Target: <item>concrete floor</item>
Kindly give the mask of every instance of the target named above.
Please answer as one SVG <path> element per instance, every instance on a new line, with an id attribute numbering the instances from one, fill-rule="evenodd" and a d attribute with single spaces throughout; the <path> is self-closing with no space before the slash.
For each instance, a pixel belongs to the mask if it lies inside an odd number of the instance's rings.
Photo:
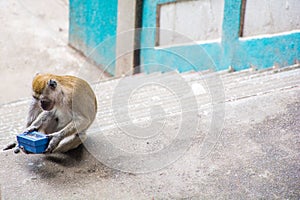
<path id="1" fill-rule="evenodd" d="M 172 73 L 147 75 L 143 74 L 92 84 L 97 96 L 99 107 L 97 118 L 89 132 L 89 138 L 84 146 L 65 154 L 37 155 L 14 154 L 13 151 L 0 151 L 0 198 L 5 199 L 165 199 L 300 199 L 300 125 L 300 70 L 298 65 L 284 70 L 249 71 L 215 74 L 221 85 L 214 83 L 209 87 L 205 87 L 205 83 L 211 78 L 211 74 L 188 73 L 180 74 Z M 66 1 L 46 1 L 30 0 L 19 1 L 15 0 L 8 1 L 0 0 L 0 20 L 3 25 L 0 31 L 0 56 L 1 84 L 0 109 L 0 148 L 15 139 L 16 134 L 23 132 L 30 94 L 30 82 L 35 71 L 75 74 L 84 77 L 92 83 L 97 82 L 102 73 L 66 45 L 67 39 L 67 8 Z M 215 88 L 220 89 L 222 99 L 218 99 L 216 117 L 212 118 L 213 110 L 210 93 Z M 211 128 L 222 126 L 222 131 L 214 135 Z M 146 128 L 152 122 L 163 127 Z M 178 94 L 180 98 L 174 98 L 173 94 Z M 186 85 L 194 88 L 186 90 Z M 179 99 L 187 104 L 181 105 Z M 182 129 L 183 123 L 188 125 Z M 180 129 L 182 136 L 177 134 Z M 170 149 L 164 152 L 162 148 Z M 160 87 L 164 83 L 167 87 Z M 132 91 L 128 96 L 127 91 Z"/>
<path id="2" fill-rule="evenodd" d="M 300 165 L 299 155 L 300 151 L 299 122 L 300 118 L 300 66 L 281 72 L 272 70 L 264 72 L 243 71 L 236 73 L 220 75 L 224 86 L 224 117 L 218 110 L 216 118 L 212 120 L 210 101 L 206 101 L 206 94 L 195 95 L 198 105 L 198 110 L 186 110 L 187 115 L 176 111 L 178 105 L 172 95 L 168 96 L 161 88 L 136 91 L 139 97 L 128 107 L 124 104 L 126 95 L 120 96 L 120 105 L 109 106 L 114 98 L 116 87 L 129 88 L 143 79 L 153 83 L 161 79 L 178 86 L 183 84 L 176 77 L 176 73 L 160 75 L 139 75 L 124 78 L 128 84 L 124 85 L 119 78 L 92 85 L 97 94 L 99 108 L 96 121 L 88 131 L 89 137 L 84 146 L 66 154 L 36 155 L 15 154 L 11 151 L 0 152 L 1 170 L 0 180 L 3 199 L 58 199 L 120 199 L 300 199 L 300 181 L 299 177 Z M 28 99 L 0 106 L 0 145 L 4 146 L 24 129 L 24 121 L 28 106 Z M 149 105 L 145 105 L 147 97 L 160 98 L 160 105 L 167 114 L 163 117 L 164 125 L 156 134 L 145 126 L 149 121 L 149 112 L 141 112 Z M 122 108 L 128 108 L 134 122 L 136 116 L 144 120 L 128 126 L 128 118 L 124 117 L 117 122 L 113 112 L 121 110 L 121 117 L 126 110 Z M 191 84 L 199 83 L 207 77 L 194 72 L 179 75 L 187 82 Z M 211 140 L 205 140 L 211 136 L 210 124 L 214 127 L 221 121 L 224 128 Z M 178 126 L 183 126 L 184 121 L 175 121 L 184 115 L 190 124 L 182 130 L 183 136 L 178 136 Z M 160 122 L 159 111 L 150 115 L 150 120 Z M 207 143 L 211 148 L 207 155 L 202 152 Z M 136 125 L 144 130 L 138 138 L 135 131 L 139 129 Z M 193 124 L 194 120 L 198 121 L 195 128 Z M 194 95 L 184 97 L 189 100 Z M 172 144 L 176 144 L 175 148 L 169 148 Z M 162 151 L 161 147 L 171 150 Z"/>

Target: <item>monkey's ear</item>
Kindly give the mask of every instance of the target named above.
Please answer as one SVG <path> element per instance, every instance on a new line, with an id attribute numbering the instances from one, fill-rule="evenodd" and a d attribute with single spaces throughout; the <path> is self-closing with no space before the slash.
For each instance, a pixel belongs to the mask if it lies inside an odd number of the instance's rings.
<path id="1" fill-rule="evenodd" d="M 57 82 L 54 80 L 50 79 L 48 82 L 48 87 L 49 85 L 51 89 L 55 89 L 57 86 Z"/>

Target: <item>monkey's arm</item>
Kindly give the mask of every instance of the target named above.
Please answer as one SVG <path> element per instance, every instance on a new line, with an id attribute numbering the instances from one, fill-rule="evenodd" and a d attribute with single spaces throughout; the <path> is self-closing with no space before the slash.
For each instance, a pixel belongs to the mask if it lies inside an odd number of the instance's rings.
<path id="1" fill-rule="evenodd" d="M 26 127 L 29 127 L 32 123 L 42 112 L 43 111 L 39 105 L 39 102 L 35 99 L 33 99 L 30 105 L 30 107 L 27 118 Z"/>
<path id="2" fill-rule="evenodd" d="M 64 138 L 77 133 L 80 133 L 86 130 L 90 124 L 91 124 L 89 119 L 77 118 L 79 119 L 73 120 L 69 123 L 62 129 L 59 131 L 48 135 L 48 136 L 50 139 L 50 141 L 45 153 L 51 153 L 58 145 L 60 141 L 64 139 Z"/>
<path id="3" fill-rule="evenodd" d="M 33 122 L 27 127 L 25 132 L 30 132 L 36 130 L 38 130 L 43 124 L 48 123 L 51 118 L 52 113 L 48 111 L 44 111 L 42 112 L 41 112 Z"/>

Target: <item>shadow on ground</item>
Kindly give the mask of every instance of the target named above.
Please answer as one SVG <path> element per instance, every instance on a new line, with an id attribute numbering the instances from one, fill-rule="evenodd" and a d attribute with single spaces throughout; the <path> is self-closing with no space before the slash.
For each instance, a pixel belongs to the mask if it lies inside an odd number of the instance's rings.
<path id="1" fill-rule="evenodd" d="M 41 179 L 52 179 L 57 178 L 63 174 L 65 181 L 73 181 L 80 177 L 84 177 L 87 175 L 94 175 L 98 176 L 102 178 L 108 178 L 112 175 L 113 171 L 98 161 L 85 149 L 83 145 L 81 145 L 76 149 L 75 149 L 63 154 L 60 153 L 47 155 L 43 155 L 35 157 L 35 155 L 32 155 L 31 161 L 26 167 L 26 171 L 27 169 L 29 174 L 34 174 Z"/>

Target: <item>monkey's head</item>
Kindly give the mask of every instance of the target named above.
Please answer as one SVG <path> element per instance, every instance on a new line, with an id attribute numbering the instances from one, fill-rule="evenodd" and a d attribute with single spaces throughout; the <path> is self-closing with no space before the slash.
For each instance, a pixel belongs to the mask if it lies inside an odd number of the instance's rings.
<path id="1" fill-rule="evenodd" d="M 39 74 L 34 77 L 32 84 L 33 96 L 33 98 L 37 101 L 39 101 L 39 103 L 42 109 L 48 111 L 52 110 L 56 104 L 56 102 L 60 102 L 60 99 L 57 99 L 62 95 L 58 95 L 62 93 L 62 92 L 57 80 L 57 76 L 50 74 Z"/>

